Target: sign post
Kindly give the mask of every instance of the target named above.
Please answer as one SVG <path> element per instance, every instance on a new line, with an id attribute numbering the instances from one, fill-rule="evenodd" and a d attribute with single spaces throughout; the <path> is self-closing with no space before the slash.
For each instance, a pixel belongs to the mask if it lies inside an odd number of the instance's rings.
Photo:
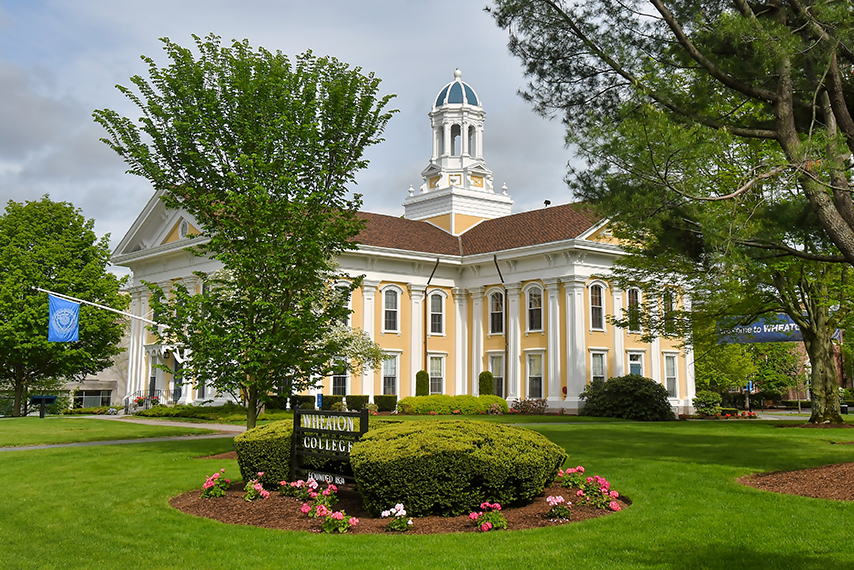
<path id="1" fill-rule="evenodd" d="M 57 400 L 57 396 L 53 395 L 33 395 L 30 401 L 30 405 L 40 405 L 40 418 L 43 419 L 45 418 L 46 406 L 52 404 Z"/>
<path id="2" fill-rule="evenodd" d="M 354 481 L 349 464 L 350 451 L 354 445 L 368 429 L 369 417 L 367 408 L 363 408 L 360 412 L 302 411 L 297 406 L 294 410 L 294 421 L 290 479 L 294 481 L 302 476 L 321 482 L 333 483 L 339 485 Z"/>

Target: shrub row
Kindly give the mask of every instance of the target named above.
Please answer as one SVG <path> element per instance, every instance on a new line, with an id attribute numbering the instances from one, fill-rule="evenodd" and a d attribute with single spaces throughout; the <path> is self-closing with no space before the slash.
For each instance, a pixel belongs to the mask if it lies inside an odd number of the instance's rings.
<path id="1" fill-rule="evenodd" d="M 528 415 L 541 415 L 545 414 L 547 407 L 547 400 L 530 398 L 530 399 L 513 400 L 512 408 L 516 413 Z"/>
<path id="2" fill-rule="evenodd" d="M 374 402 L 376 403 L 379 412 L 390 412 L 395 411 L 397 404 L 397 395 L 374 395 Z"/>
<path id="3" fill-rule="evenodd" d="M 119 405 L 113 406 L 105 406 L 85 408 L 66 408 L 61 410 L 61 413 L 65 415 L 107 415 L 111 409 L 116 411 L 123 408 Z M 30 412 L 38 411 L 38 406 L 30 406 Z M 49 414 L 50 407 L 48 405 L 47 409 Z"/>
<path id="4" fill-rule="evenodd" d="M 520 501 L 529 500 L 540 494 L 545 486 L 553 481 L 567 456 L 562 448 L 536 432 L 512 426 L 473 421 L 439 421 L 435 422 L 406 422 L 370 431 L 352 448 L 351 459 L 354 474 L 366 508 L 375 516 L 397 503 L 403 503 L 410 514 L 417 516 L 436 514 L 453 516 L 466 513 L 484 501 L 497 502 L 505 506 Z"/>
<path id="5" fill-rule="evenodd" d="M 398 412 L 406 414 L 426 414 L 432 412 L 437 414 L 448 415 L 458 409 L 462 415 L 471 415 L 485 413 L 493 403 L 497 403 L 502 409 L 502 413 L 507 413 L 509 409 L 506 401 L 502 398 L 497 396 L 483 395 L 478 397 L 467 395 L 450 396 L 446 395 L 431 395 L 425 396 L 406 397 L 400 400 L 397 405 Z"/>

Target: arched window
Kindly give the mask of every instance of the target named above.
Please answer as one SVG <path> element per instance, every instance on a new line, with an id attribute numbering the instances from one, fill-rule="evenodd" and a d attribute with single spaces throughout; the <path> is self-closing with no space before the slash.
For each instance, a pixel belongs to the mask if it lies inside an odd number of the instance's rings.
<path id="1" fill-rule="evenodd" d="M 451 150 L 450 154 L 453 156 L 461 155 L 461 129 L 460 125 L 454 124 L 451 128 Z"/>
<path id="2" fill-rule="evenodd" d="M 640 291 L 634 288 L 627 291 L 627 307 L 628 329 L 630 333 L 641 333 L 640 314 Z"/>
<path id="3" fill-rule="evenodd" d="M 489 297 L 490 330 L 490 334 L 503 334 L 504 330 L 504 295 L 500 292 L 494 292 Z"/>
<path id="4" fill-rule="evenodd" d="M 433 334 L 440 335 L 444 334 L 444 296 L 440 293 L 432 293 L 430 296 L 430 333 Z"/>
<path id="5" fill-rule="evenodd" d="M 527 331 L 543 331 L 542 306 L 542 288 L 535 286 L 527 290 Z"/>
<path id="6" fill-rule="evenodd" d="M 590 287 L 590 305 L 591 329 L 596 330 L 604 330 L 604 307 L 603 288 L 600 284 L 595 284 Z"/>
<path id="7" fill-rule="evenodd" d="M 400 294 L 396 289 L 388 288 L 383 291 L 383 332 L 399 332 L 399 314 Z"/>

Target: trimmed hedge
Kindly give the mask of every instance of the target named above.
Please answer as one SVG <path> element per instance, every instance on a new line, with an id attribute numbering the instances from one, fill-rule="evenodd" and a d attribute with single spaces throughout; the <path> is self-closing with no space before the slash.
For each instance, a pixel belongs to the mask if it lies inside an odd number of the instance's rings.
<path id="1" fill-rule="evenodd" d="M 321 410 L 325 410 L 329 411 L 332 410 L 332 406 L 337 403 L 343 405 L 344 396 L 336 395 L 329 395 L 323 394 L 321 401 Z"/>
<path id="2" fill-rule="evenodd" d="M 458 409 L 462 415 L 470 415 L 479 414 L 488 410 L 491 404 L 498 403 L 502 408 L 502 413 L 507 413 L 509 409 L 506 401 L 502 398 L 488 395 L 476 397 L 469 395 L 450 396 L 446 395 L 429 395 L 403 398 L 398 403 L 397 408 L 399 412 L 409 414 L 426 414 L 433 412 L 443 415 L 449 415 Z"/>
<path id="3" fill-rule="evenodd" d="M 292 410 L 299 404 L 301 410 L 306 411 L 315 410 L 316 397 L 310 396 L 293 395 L 288 398 L 289 405 Z"/>
<path id="4" fill-rule="evenodd" d="M 391 412 L 395 410 L 397 406 L 397 395 L 374 395 L 374 401 L 378 408 L 378 412 Z"/>
<path id="5" fill-rule="evenodd" d="M 425 396 L 429 395 L 429 375 L 425 370 L 421 370 L 416 373 L 416 396 Z"/>
<path id="6" fill-rule="evenodd" d="M 346 400 L 347 408 L 351 411 L 359 411 L 366 406 L 369 400 L 369 396 L 365 395 L 347 395 Z"/>
<path id="7" fill-rule="evenodd" d="M 419 516 L 434 514 L 453 516 L 468 513 L 484 501 L 497 502 L 505 506 L 535 498 L 554 480 L 567 455 L 564 450 L 541 434 L 519 427 L 464 420 L 460 421 L 406 422 L 369 431 L 351 450 L 351 465 L 366 508 L 375 516 L 397 503 L 404 503 L 410 515 Z"/>
<path id="8" fill-rule="evenodd" d="M 291 452 L 293 433 L 293 420 L 284 420 L 275 422 L 249 430 L 239 435 L 234 438 L 234 445 L 241 474 L 243 480 L 248 481 L 255 478 L 258 472 L 265 472 L 260 482 L 267 488 L 277 488 L 280 481 L 288 480 L 290 471 Z"/>
<path id="9" fill-rule="evenodd" d="M 478 393 L 481 395 L 494 395 L 494 377 L 492 373 L 487 370 L 480 373 L 478 380 Z"/>
<path id="10" fill-rule="evenodd" d="M 720 393 L 709 391 L 699 391 L 693 399 L 692 402 L 698 414 L 702 415 L 713 416 L 718 413 L 720 413 L 722 409 L 721 405 L 722 397 Z"/>

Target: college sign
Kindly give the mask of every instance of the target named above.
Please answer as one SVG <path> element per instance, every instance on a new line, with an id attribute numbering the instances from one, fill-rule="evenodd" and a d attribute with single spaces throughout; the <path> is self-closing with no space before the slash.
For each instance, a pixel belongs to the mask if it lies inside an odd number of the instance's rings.
<path id="1" fill-rule="evenodd" d="M 800 328 L 788 315 L 781 314 L 767 319 L 760 319 L 747 325 L 724 328 L 719 325 L 718 343 L 732 343 L 741 344 L 779 342 L 802 342 L 803 338 Z"/>
<path id="2" fill-rule="evenodd" d="M 297 407 L 294 411 L 294 431 L 291 460 L 291 480 L 312 478 L 319 482 L 323 481 L 340 485 L 353 480 L 349 462 L 350 452 L 354 443 L 368 430 L 369 417 L 367 408 L 357 412 L 302 411 Z"/>

